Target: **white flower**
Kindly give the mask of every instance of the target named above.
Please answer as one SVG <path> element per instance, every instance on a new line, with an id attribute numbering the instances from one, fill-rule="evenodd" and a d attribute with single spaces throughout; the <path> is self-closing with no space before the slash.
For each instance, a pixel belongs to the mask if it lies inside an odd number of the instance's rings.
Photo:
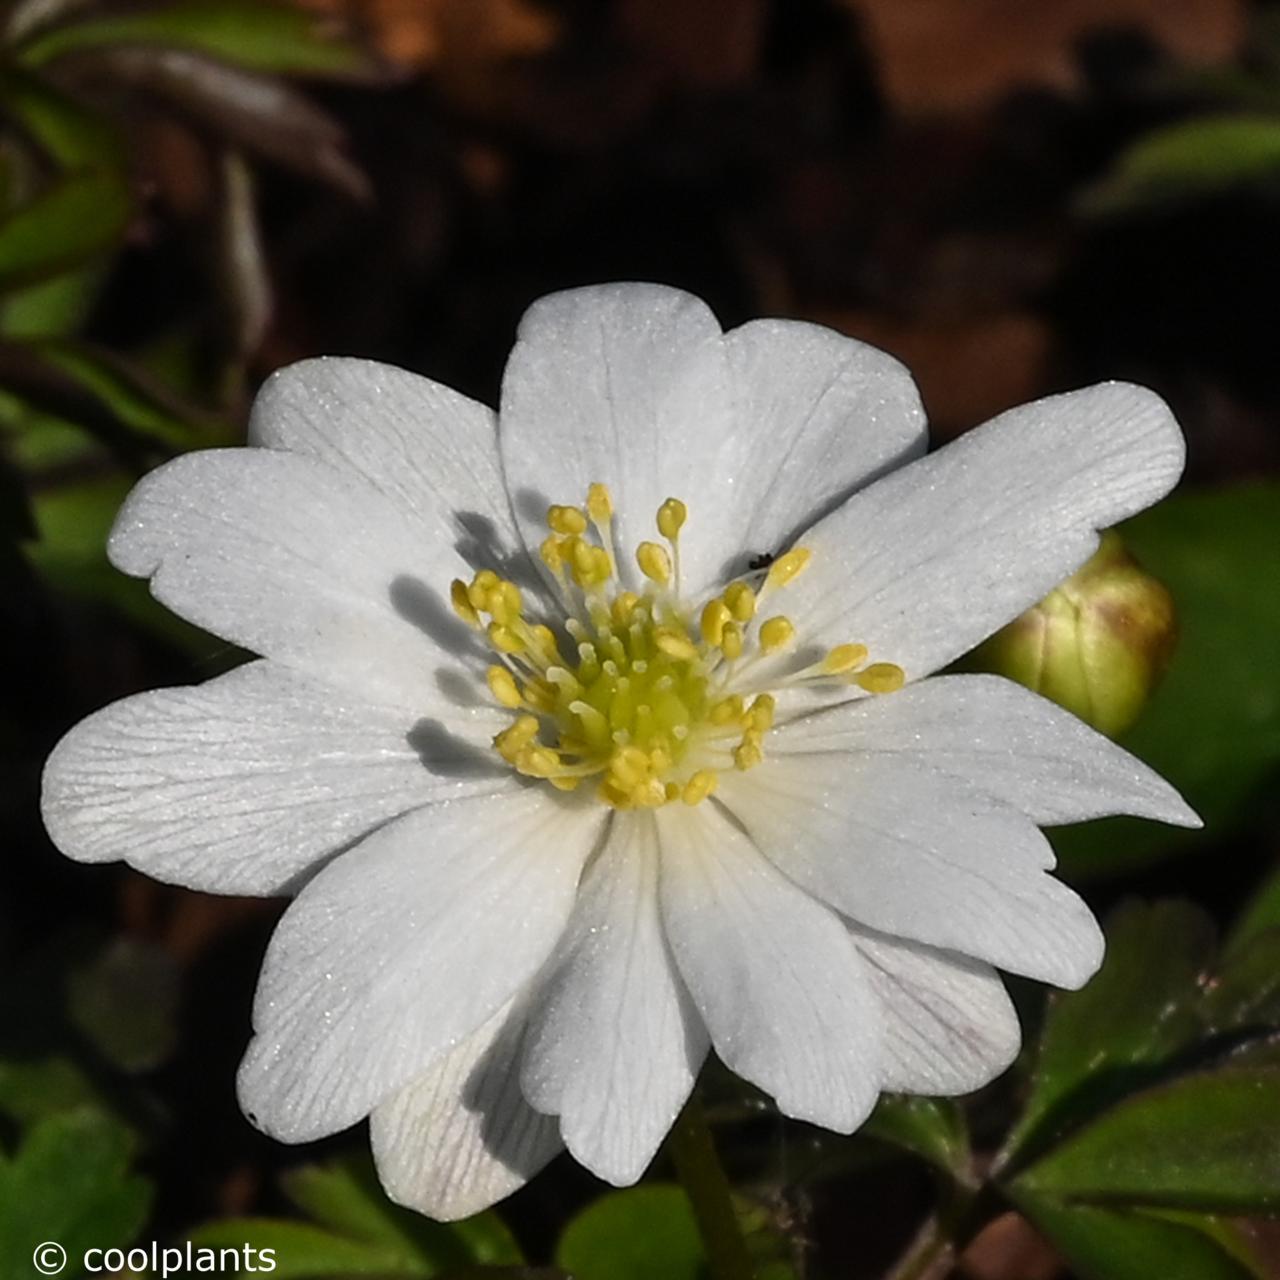
<path id="1" fill-rule="evenodd" d="M 267 953 L 239 1093 L 250 1118 L 284 1142 L 313 1140 L 370 1116 L 377 1165 L 392 1196 L 440 1218 L 468 1215 L 517 1188 L 563 1145 L 599 1176 L 623 1185 L 641 1175 L 687 1096 L 709 1047 L 792 1116 L 849 1133 L 885 1090 L 953 1094 L 979 1087 L 1012 1061 L 1020 1032 L 996 968 L 1075 988 L 1098 967 L 1103 939 L 1085 904 L 1049 873 L 1054 858 L 1037 826 L 1123 812 L 1194 826 L 1197 818 L 1157 775 L 1064 712 L 995 676 L 930 676 L 1054 588 L 1097 547 L 1097 532 L 1160 498 L 1182 471 L 1183 439 L 1163 402 L 1136 386 L 1108 384 L 1026 405 L 926 457 L 923 411 L 908 374 L 886 354 L 809 324 L 760 320 L 724 334 L 702 302 L 667 287 L 620 285 L 552 295 L 527 313 L 505 374 L 500 415 L 436 383 L 364 360 L 308 360 L 273 377 L 254 406 L 249 447 L 185 455 L 141 481 L 117 519 L 109 554 L 176 613 L 263 658 L 201 686 L 137 695 L 88 718 L 63 740 L 46 767 L 45 822 L 66 854 L 89 863 L 122 859 L 160 879 L 225 894 L 296 894 Z"/>

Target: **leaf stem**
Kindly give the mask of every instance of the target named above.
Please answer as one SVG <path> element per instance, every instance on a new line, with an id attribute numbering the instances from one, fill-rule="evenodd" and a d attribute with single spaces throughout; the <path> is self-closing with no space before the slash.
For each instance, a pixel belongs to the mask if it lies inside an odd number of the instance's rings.
<path id="1" fill-rule="evenodd" d="M 668 1140 L 668 1149 L 680 1181 L 689 1198 L 704 1245 L 713 1280 L 754 1280 L 754 1270 L 734 1207 L 729 1184 L 715 1147 L 701 1102 L 695 1093 L 675 1123 Z"/>

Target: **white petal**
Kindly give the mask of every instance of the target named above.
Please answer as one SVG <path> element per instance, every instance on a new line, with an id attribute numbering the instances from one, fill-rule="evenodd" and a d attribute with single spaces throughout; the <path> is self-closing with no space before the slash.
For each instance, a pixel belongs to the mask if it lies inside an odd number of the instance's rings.
<path id="1" fill-rule="evenodd" d="M 152 594 L 170 609 L 219 636 L 261 654 L 369 689 L 374 697 L 405 700 L 414 715 L 456 705 L 457 659 L 445 655 L 473 655 L 476 662 L 483 660 L 472 634 L 452 613 L 447 600 L 448 582 L 467 567 L 455 550 L 362 479 L 313 458 L 263 449 L 232 449 L 186 454 L 151 473 L 134 489 L 119 514 L 108 545 L 113 564 L 128 574 L 151 578 Z"/>
<path id="2" fill-rule="evenodd" d="M 837 918 L 771 867 L 742 832 L 710 803 L 690 808 L 671 806 L 656 813 L 662 847 L 661 904 L 669 942 L 679 969 L 707 1025 L 717 1053 L 732 1070 L 771 1094 L 784 1114 L 848 1133 L 863 1121 L 876 1101 L 881 1032 L 877 1007 L 854 943 Z"/>
<path id="3" fill-rule="evenodd" d="M 998 974 L 988 965 L 951 952 L 942 951 L 850 926 L 881 1008 L 884 1030 L 880 1081 L 883 1090 L 924 1095 L 957 1095 L 979 1089 L 1007 1069 L 1016 1056 L 1021 1042 L 1017 1014 Z"/>
<path id="4" fill-rule="evenodd" d="M 534 785 L 513 796 L 464 798 L 415 811 L 374 833 L 328 866 L 308 884 L 282 918 L 267 952 L 254 1008 L 255 1038 L 240 1069 L 241 1108 L 264 1130 L 283 1141 L 306 1141 L 354 1123 L 486 1021 L 543 963 L 568 919 L 580 871 L 599 831 L 597 814 L 561 802 L 551 790 Z"/>
<path id="5" fill-rule="evenodd" d="M 741 573 L 755 553 L 772 553 L 790 544 L 796 535 L 876 477 L 923 453 L 928 440 L 924 412 L 911 375 L 896 359 L 875 348 L 815 324 L 765 318 L 728 331 L 724 338 L 735 405 L 734 458 L 710 490 L 694 489 L 694 497 L 733 504 L 741 562 L 734 567 Z M 702 502 L 692 508 L 700 515 Z"/>
<path id="6" fill-rule="evenodd" d="M 265 382 L 253 405 L 249 426 L 249 444 L 313 456 L 363 477 L 404 510 L 429 527 L 433 539 L 448 547 L 457 544 L 473 567 L 501 568 L 518 543 L 503 482 L 497 446 L 495 411 L 447 387 L 397 367 L 363 359 L 325 357 L 301 361 L 276 372 Z"/>
<path id="7" fill-rule="evenodd" d="M 564 1142 L 578 1161 L 614 1185 L 630 1185 L 644 1172 L 690 1093 L 708 1046 L 705 1029 L 670 961 L 658 911 L 659 854 L 656 827 L 651 812 L 616 814 L 608 843 L 585 877 L 571 921 L 535 989 L 522 1080 L 525 1094 L 538 1110 L 559 1114 Z"/>
<path id="8" fill-rule="evenodd" d="M 493 727 L 458 717 L 454 724 L 467 738 L 420 723 L 400 711 L 361 702 L 342 691 L 269 662 L 253 662 L 201 686 L 154 691 L 122 700 L 87 718 L 64 736 L 46 763 L 42 802 L 44 821 L 54 841 L 66 855 L 84 862 L 124 861 L 158 879 L 212 892 L 268 895 L 287 891 L 298 876 L 391 818 L 433 800 L 517 787 L 514 774 L 483 754 L 475 738 Z"/>
<path id="9" fill-rule="evenodd" d="M 520 1046 L 524 1028 L 523 1010 L 510 1003 L 431 1068 L 372 1112 L 370 1127 L 373 1154 L 383 1186 L 393 1200 L 439 1221 L 467 1218 L 506 1197 L 535 1175 L 562 1147 L 555 1118 L 533 1111 L 520 1092 L 518 1078 Z"/>
<path id="10" fill-rule="evenodd" d="M 1079 987 L 1097 968 L 1102 958 L 1102 935 L 1087 906 L 1069 889 L 1046 873 L 1053 855 L 1038 829 L 1021 815 L 959 782 L 889 758 L 830 753 L 772 756 L 748 775 L 723 774 L 719 794 L 769 859 L 798 884 L 855 921 L 885 933 L 960 952 L 1008 970 L 1066 987 Z"/>
<path id="11" fill-rule="evenodd" d="M 958 778 L 1024 813 L 1039 825 L 1081 821 L 1106 815 L 1129 814 L 1194 828 L 1201 822 L 1173 788 L 1148 767 L 1065 710 L 1009 680 L 987 674 L 928 678 L 888 696 L 855 701 L 782 724 L 770 740 L 770 753 L 872 752 Z"/>
<path id="12" fill-rule="evenodd" d="M 1098 532 L 1153 503 L 1173 487 L 1182 469 L 1185 445 L 1165 402 L 1144 388 L 1111 382 L 1020 407 L 869 486 L 799 539 L 815 553 L 810 568 L 787 589 L 783 603 L 807 642 L 827 646 L 851 640 L 869 645 L 873 660 L 895 662 L 913 679 L 938 670 L 1039 600 L 1074 571 L 1098 547 Z"/>
<path id="13" fill-rule="evenodd" d="M 655 512 L 667 497 L 697 498 L 709 492 L 715 501 L 693 504 L 681 551 L 683 584 L 693 592 L 718 579 L 732 550 L 733 506 L 722 462 L 732 456 L 732 408 L 720 327 L 706 305 L 692 295 L 658 285 L 618 284 L 556 293 L 535 303 L 524 316 L 503 378 L 499 439 L 510 492 L 528 544 L 536 548 L 546 534 L 545 517 L 548 503 L 581 504 L 590 482 L 606 482 L 613 491 L 617 512 L 614 527 L 623 573 L 635 578 L 634 551 L 640 541 L 657 539 Z"/>

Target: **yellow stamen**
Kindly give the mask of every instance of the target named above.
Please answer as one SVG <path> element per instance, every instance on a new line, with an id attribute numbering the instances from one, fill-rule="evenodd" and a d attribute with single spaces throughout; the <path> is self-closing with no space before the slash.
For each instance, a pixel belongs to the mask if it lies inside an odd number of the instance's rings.
<path id="1" fill-rule="evenodd" d="M 734 661 L 740 657 L 743 651 L 744 643 L 743 633 L 740 627 L 735 623 L 728 623 L 724 627 L 721 639 L 720 647 L 727 660 Z"/>
<path id="2" fill-rule="evenodd" d="M 510 671 L 505 667 L 495 665 L 488 668 L 486 675 L 489 689 L 497 701 L 503 706 L 514 709 L 523 705 L 524 699 L 516 682 Z"/>
<path id="3" fill-rule="evenodd" d="M 526 646 L 523 638 L 509 626 L 495 621 L 490 623 L 487 629 L 487 635 L 490 645 L 499 652 L 509 654 L 515 654 L 523 652 Z"/>
<path id="4" fill-rule="evenodd" d="M 764 585 L 766 589 L 778 589 L 786 586 L 807 568 L 813 554 L 806 548 L 794 548 L 778 558 L 769 568 Z"/>
<path id="5" fill-rule="evenodd" d="M 706 604 L 701 614 L 700 625 L 701 636 L 705 643 L 719 648 L 723 637 L 724 627 L 731 619 L 732 615 L 725 601 L 719 598 L 714 598 Z"/>
<path id="6" fill-rule="evenodd" d="M 718 775 L 712 770 L 704 769 L 696 772 L 689 778 L 680 794 L 685 804 L 690 805 L 696 805 L 709 796 L 715 791 L 718 781 Z"/>
<path id="7" fill-rule="evenodd" d="M 601 483 L 594 483 L 589 486 L 586 506 L 591 519 L 598 527 L 605 526 L 611 520 L 614 510 L 613 500 L 609 488 Z"/>
<path id="8" fill-rule="evenodd" d="M 745 624 L 753 619 L 756 608 L 756 592 L 745 582 L 734 582 L 724 592 L 724 601 L 733 617 L 737 622 Z"/>
<path id="9" fill-rule="evenodd" d="M 676 541 L 683 526 L 687 520 L 687 506 L 677 498 L 668 498 L 662 504 L 657 513 L 656 521 L 660 534 L 670 542 Z"/>
<path id="10" fill-rule="evenodd" d="M 645 541 L 641 543 L 636 549 L 636 559 L 640 569 L 645 576 L 664 588 L 671 580 L 671 560 L 667 551 L 660 544 Z"/>
<path id="11" fill-rule="evenodd" d="M 481 624 L 477 611 L 472 605 L 469 598 L 467 584 L 458 578 L 451 583 L 450 592 L 451 604 L 456 614 L 471 627 L 479 629 Z"/>
<path id="12" fill-rule="evenodd" d="M 570 506 L 553 505 L 548 510 L 546 523 L 553 532 L 564 535 L 581 535 L 586 531 L 588 523 L 586 515 L 581 509 Z"/>
<path id="13" fill-rule="evenodd" d="M 867 692 L 875 694 L 891 693 L 901 688 L 905 682 L 905 675 L 902 668 L 893 663 L 879 662 L 871 665 L 856 674 L 853 679 L 856 684 Z"/>
<path id="14" fill-rule="evenodd" d="M 820 664 L 821 673 L 832 675 L 844 674 L 855 669 L 865 662 L 869 652 L 865 645 L 854 643 L 847 643 L 836 646 L 829 651 Z"/>
<path id="15" fill-rule="evenodd" d="M 780 615 L 770 618 L 761 624 L 759 635 L 760 646 L 764 653 L 773 654 L 788 646 L 795 638 L 795 628 L 789 618 Z"/>

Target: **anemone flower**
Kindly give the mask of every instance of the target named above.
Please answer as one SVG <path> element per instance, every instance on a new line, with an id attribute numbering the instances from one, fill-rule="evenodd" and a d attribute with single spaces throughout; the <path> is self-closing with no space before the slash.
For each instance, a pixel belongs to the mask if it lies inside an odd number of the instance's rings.
<path id="1" fill-rule="evenodd" d="M 934 675 L 1047 593 L 1094 552 L 1099 531 L 1164 496 L 1183 469 L 1183 438 L 1163 401 L 1135 385 L 1108 383 L 1016 408 L 931 455 L 919 399 L 907 371 L 885 353 L 811 324 L 764 319 L 724 332 L 701 301 L 671 288 L 630 283 L 554 294 L 529 309 L 506 368 L 498 413 L 432 381 L 367 360 L 307 360 L 273 376 L 253 406 L 248 447 L 187 454 L 144 478 L 125 503 L 110 539 L 110 558 L 179 616 L 262 657 L 204 684 L 128 697 L 74 727 L 47 764 L 43 812 L 58 847 L 86 863 L 122 859 L 157 879 L 222 894 L 293 895 L 267 951 L 238 1091 L 248 1117 L 283 1142 L 315 1140 L 369 1117 L 377 1166 L 392 1197 L 442 1219 L 471 1214 L 523 1184 L 560 1148 L 615 1185 L 639 1178 L 683 1106 L 709 1049 L 791 1116 L 848 1134 L 886 1091 L 956 1095 L 986 1083 L 1014 1059 L 1020 1029 L 997 969 L 1074 989 L 1098 968 L 1103 938 L 1086 904 L 1057 879 L 1041 826 L 1123 812 L 1193 826 L 1197 818 L 1159 776 L 1064 711 L 998 676 Z"/>

